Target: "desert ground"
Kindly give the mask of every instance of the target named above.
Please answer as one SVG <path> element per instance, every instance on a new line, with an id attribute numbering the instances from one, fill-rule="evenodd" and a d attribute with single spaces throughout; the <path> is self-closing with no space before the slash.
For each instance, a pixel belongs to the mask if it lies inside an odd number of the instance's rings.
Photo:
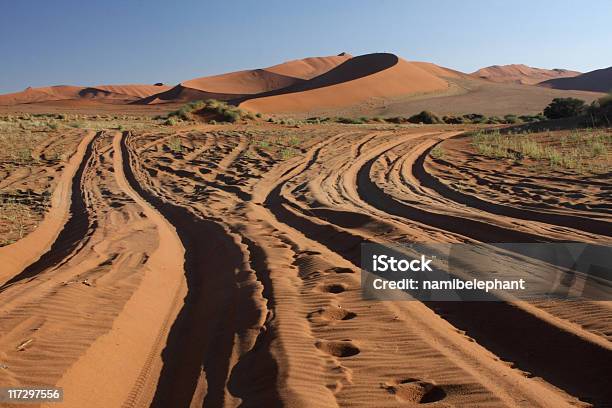
<path id="1" fill-rule="evenodd" d="M 90 407 L 612 407 L 612 305 L 610 301 L 505 298 L 497 302 L 385 301 L 364 299 L 361 287 L 361 243 L 541 243 L 580 242 L 608 246 L 612 241 L 612 127 L 590 115 L 588 129 L 574 117 L 548 120 L 542 112 L 553 98 L 579 98 L 587 103 L 582 112 L 600 112 L 608 97 L 611 68 L 584 73 L 560 69 L 547 70 L 519 65 L 493 66 L 468 74 L 425 62 L 408 61 L 387 52 L 355 56 L 344 53 L 285 62 L 269 67 L 189 79 L 177 84 L 60 86 L 33 88 L 0 96 L 0 386 L 56 386 L 64 389 L 64 402 L 38 406 L 79 408 Z M 427 109 L 429 125 L 409 117 Z"/>
<path id="2" fill-rule="evenodd" d="M 58 119 L 29 118 L 4 123 L 0 175 L 3 203 L 0 292 L 0 385 L 55 385 L 65 389 L 63 407 L 276 407 L 411 407 L 422 406 L 517 407 L 608 406 L 612 400 L 609 371 L 612 366 L 612 307 L 609 302 L 517 301 L 486 303 L 365 301 L 360 295 L 359 245 L 363 242 L 552 242 L 557 241 L 610 242 L 612 227 L 610 169 L 612 132 L 608 129 L 527 133 L 516 136 L 558 152 L 563 159 L 553 162 L 499 141 L 510 136 L 474 125 L 306 124 L 291 126 L 275 123 L 164 126 L 149 117 L 91 118 L 84 122 L 68 115 Z"/>

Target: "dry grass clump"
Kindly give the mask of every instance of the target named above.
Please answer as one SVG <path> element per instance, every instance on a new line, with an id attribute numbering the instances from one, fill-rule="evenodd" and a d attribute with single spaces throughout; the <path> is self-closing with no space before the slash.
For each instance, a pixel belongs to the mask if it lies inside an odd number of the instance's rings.
<path id="1" fill-rule="evenodd" d="M 178 137 L 173 137 L 169 139 L 168 145 L 171 151 L 175 153 L 179 153 L 183 152 L 183 146 L 180 138 Z"/>
<path id="2" fill-rule="evenodd" d="M 308 139 L 308 135 L 303 132 L 295 132 L 290 130 L 281 132 L 275 131 L 268 131 L 256 132 L 251 135 L 251 148 L 255 151 L 265 152 L 266 154 L 281 160 L 287 160 L 300 155 L 304 154 L 303 145 Z"/>
<path id="3" fill-rule="evenodd" d="M 564 135 L 557 139 L 552 139 L 549 133 L 545 137 L 527 132 L 518 134 L 502 134 L 498 131 L 488 132 L 480 131 L 472 136 L 472 144 L 480 154 L 488 157 L 521 160 L 526 158 L 537 161 L 547 161 L 551 167 L 557 167 L 581 171 L 606 172 L 610 170 L 612 141 L 612 134 L 602 130 L 587 130 L 576 130 L 568 135 Z"/>
<path id="4" fill-rule="evenodd" d="M 33 215 L 31 209 L 26 205 L 19 203 L 14 200 L 9 200 L 5 202 L 0 202 L 0 246 L 8 245 L 24 237 L 28 231 L 28 226 L 31 222 Z"/>
<path id="5" fill-rule="evenodd" d="M 186 104 L 178 110 L 168 113 L 166 123 L 168 125 L 175 125 L 178 120 L 188 121 L 192 120 L 201 119 L 218 122 L 229 122 L 233 123 L 242 120 L 256 120 L 257 115 L 221 101 L 210 99 L 205 101 L 196 101 Z"/>
<path id="6" fill-rule="evenodd" d="M 446 153 L 443 148 L 439 145 L 437 145 L 430 151 L 430 155 L 435 159 L 443 159 Z"/>
<path id="7" fill-rule="evenodd" d="M 34 159 L 32 152 L 34 148 L 46 139 L 46 134 L 43 132 L 35 132 L 30 129 L 25 129 L 19 126 L 20 122 L 12 122 L 0 121 L 0 161 L 5 162 L 10 162 L 17 165 L 31 163 Z"/>
<path id="8" fill-rule="evenodd" d="M 34 114 L 24 113 L 17 115 L 12 115 L 0 116 L 0 133 L 9 129 L 37 133 L 51 132 L 55 131 L 76 129 L 105 130 L 114 129 L 118 130 L 135 129 L 146 129 L 159 126 L 158 122 L 147 116 L 134 116 L 124 115 L 120 116 L 100 115 L 66 114 Z"/>
<path id="9" fill-rule="evenodd" d="M 31 192 L 23 193 L 4 193 L 0 195 L 0 246 L 8 245 L 22 238 L 34 229 L 44 213 L 50 204 L 50 196 L 48 193 L 40 194 L 35 194 Z"/>

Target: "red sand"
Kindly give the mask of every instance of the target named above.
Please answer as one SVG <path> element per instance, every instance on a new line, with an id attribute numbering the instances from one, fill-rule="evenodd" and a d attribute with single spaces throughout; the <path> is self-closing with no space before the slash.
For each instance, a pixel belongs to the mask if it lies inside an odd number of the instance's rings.
<path id="1" fill-rule="evenodd" d="M 282 90 L 280 95 L 274 95 L 255 98 L 244 102 L 240 106 L 253 111 L 268 113 L 307 111 L 322 107 L 337 107 L 361 103 L 374 98 L 387 98 L 409 94 L 433 92 L 447 89 L 448 83 L 444 80 L 423 69 L 419 65 L 406 61 L 391 54 L 370 54 L 354 58 L 323 75 L 315 78 L 290 90 Z"/>

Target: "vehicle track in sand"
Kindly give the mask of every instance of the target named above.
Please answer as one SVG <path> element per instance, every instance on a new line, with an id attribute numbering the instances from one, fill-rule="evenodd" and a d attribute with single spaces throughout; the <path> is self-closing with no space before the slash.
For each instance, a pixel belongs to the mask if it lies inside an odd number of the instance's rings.
<path id="1" fill-rule="evenodd" d="M 607 302 L 551 302 L 440 303 L 364 301 L 360 296 L 359 247 L 362 242 L 550 242 L 572 238 L 587 242 L 608 242 L 605 218 L 574 224 L 586 212 L 565 210 L 553 217 L 534 208 L 527 214 L 510 207 L 486 206 L 481 198 L 454 193 L 431 170 L 428 155 L 437 142 L 454 137 L 458 132 L 429 131 L 418 128 L 365 129 L 340 126 L 314 126 L 301 129 L 257 130 L 228 127 L 182 131 L 173 134 L 100 132 L 90 142 L 71 181 L 72 197 L 59 238 L 42 257 L 12 274 L 0 291 L 0 362 L 9 367 L 0 371 L 1 384 L 58 384 L 65 388 L 67 406 L 182 407 L 259 407 L 263 406 L 378 407 L 416 406 L 436 402 L 459 406 L 505 407 L 602 406 L 612 399 L 607 385 L 612 359 L 612 315 Z"/>
<path id="2" fill-rule="evenodd" d="M 172 314 L 180 298 L 177 293 L 181 284 L 182 266 L 180 240 L 172 244 L 171 228 L 128 188 L 122 178 L 121 161 L 112 144 L 112 134 L 101 132 L 84 142 L 87 146 L 71 182 L 70 199 L 59 200 L 55 211 L 69 213 L 54 243 L 39 259 L 16 275 L 3 286 L 0 324 L 2 336 L 0 340 L 1 359 L 7 368 L 0 373 L 0 382 L 9 385 L 61 385 L 66 390 L 64 406 L 119 406 L 127 400 L 147 365 L 156 365 L 165 341 L 163 328 L 174 320 Z M 109 394 L 107 386 L 116 391 Z M 55 223 L 57 215 L 51 214 Z M 106 387 L 97 387 L 102 382 Z"/>
<path id="3" fill-rule="evenodd" d="M 267 235 L 280 235 L 295 248 L 309 253 L 311 257 L 319 257 L 316 253 L 339 254 L 347 261 L 356 261 L 359 243 L 366 239 L 379 238 L 381 242 L 388 242 L 394 239 L 420 239 L 437 236 L 441 240 L 463 241 L 467 238 L 436 229 L 400 215 L 389 215 L 360 198 L 355 186 L 358 172 L 369 162 L 360 157 L 365 145 L 372 140 L 379 143 L 375 150 L 380 150 L 377 159 L 397 143 L 398 134 L 391 134 L 396 140 L 380 144 L 382 133 L 363 135 L 360 144 L 348 133 L 315 143 L 301 161 L 293 160 L 269 170 L 262 178 L 258 173 L 255 181 L 235 183 L 237 170 L 245 167 L 238 155 L 231 155 L 234 165 L 225 168 L 223 180 L 230 183 L 208 183 L 204 180 L 190 180 L 191 186 L 187 186 L 180 172 L 186 170 L 185 161 L 175 157 L 174 163 L 175 169 L 166 181 L 166 196 L 176 200 L 178 188 L 172 186 L 181 185 L 189 191 L 209 189 L 205 194 L 184 194 L 183 206 L 194 208 L 215 218 L 221 223 L 231 224 L 242 217 L 231 207 L 237 207 L 247 214 L 262 214 L 255 220 L 260 229 L 264 221 L 275 228 Z M 576 327 L 559 327 L 559 319 L 531 306 L 520 309 L 513 306 L 507 306 L 508 310 L 514 310 L 510 317 L 537 315 L 536 321 L 543 319 L 550 333 L 569 329 L 568 337 L 573 337 Z M 253 252 L 261 238 L 245 237 L 243 232 L 242 239 Z M 607 358 L 609 350 L 595 345 L 599 357 Z M 252 193 L 253 204 L 245 204 L 243 200 L 245 195 Z M 431 135 L 408 135 L 407 139 L 431 138 Z M 593 333 L 577 330 L 585 337 L 594 339 Z M 330 157 L 333 153 L 341 163 L 336 167 Z M 333 284 L 331 290 L 346 291 L 342 284 L 336 288 Z M 238 147 L 240 138 L 226 142 Z M 544 241 L 552 238 L 539 234 L 538 239 Z M 586 339 L 574 343 L 579 345 L 591 343 Z M 346 151 L 353 151 L 354 158 L 346 157 Z M 503 224 L 498 228 L 510 231 L 510 227 Z M 497 230 L 490 228 L 487 233 L 493 236 Z M 492 333 L 483 333 L 481 339 L 485 340 Z M 542 368 L 542 361 L 535 365 L 536 371 Z M 342 310 L 334 313 L 353 315 Z M 211 201 L 199 202 L 202 196 Z M 320 184 L 322 188 L 308 188 Z M 290 270 L 287 265 L 283 265 L 284 270 Z M 271 279 L 270 284 L 274 286 L 275 280 Z M 281 252 L 279 245 L 275 252 Z M 599 391 L 603 392 L 599 381 Z M 270 306 L 271 299 L 266 297 Z M 606 315 L 599 309 L 600 315 Z M 242 226 L 241 230 L 250 229 Z"/>
<path id="4" fill-rule="evenodd" d="M 600 402 L 609 398 L 604 379 L 606 368 L 610 362 L 610 305 L 594 302 L 580 302 L 578 309 L 562 302 L 537 302 L 536 306 L 550 313 L 556 314 L 571 322 L 571 327 L 522 302 L 520 307 L 503 303 L 496 303 L 484 308 L 477 304 L 470 305 L 450 303 L 430 304 L 455 325 L 465 330 L 483 344 L 534 375 L 540 375 L 588 399 L 592 399 L 597 394 Z M 407 146 L 409 150 L 395 156 L 401 159 L 414 160 L 422 149 L 423 142 L 414 142 L 412 136 L 409 142 L 398 141 L 397 135 L 391 146 L 379 142 L 363 160 L 353 157 L 350 161 L 356 170 L 347 172 L 349 179 L 343 186 L 355 185 L 354 171 L 364 187 L 357 195 L 377 209 L 412 220 L 416 220 L 431 226 L 442 228 L 488 242 L 496 242 L 505 236 L 513 237 L 516 232 L 482 211 L 476 214 L 473 210 L 451 202 L 422 188 L 414 178 L 398 183 L 399 169 L 393 172 L 394 158 L 389 157 L 395 146 Z M 557 234 L 555 229 L 541 224 L 524 226 L 525 230 L 542 231 L 536 238 L 543 241 L 556 239 Z M 455 220 L 455 225 L 466 225 L 469 221 L 476 220 L 481 229 L 455 228 L 447 223 Z M 567 350 L 585 349 L 591 351 L 566 357 Z M 357 259 L 357 251 L 354 247 L 352 251 L 343 251 L 349 259 Z M 554 348 L 540 342 L 542 338 L 556 339 Z M 597 241 L 602 238 L 577 232 L 585 240 Z M 307 209 L 303 212 L 313 223 L 312 216 L 317 212 Z M 590 363 L 585 363 L 584 355 L 595 356 Z M 531 331 L 519 331 L 521 327 L 532 327 Z M 332 205 L 337 208 L 339 203 L 336 198 Z M 382 242 L 380 236 L 371 240 Z M 373 164 L 379 165 L 379 169 L 373 170 Z M 304 180 L 312 175 L 302 174 Z M 424 143 L 435 143 L 429 138 Z M 283 199 L 290 200 L 288 192 Z M 511 220 L 513 226 L 519 223 L 515 220 Z M 496 326 L 490 322 L 500 321 Z M 317 197 L 319 206 L 322 197 Z"/>

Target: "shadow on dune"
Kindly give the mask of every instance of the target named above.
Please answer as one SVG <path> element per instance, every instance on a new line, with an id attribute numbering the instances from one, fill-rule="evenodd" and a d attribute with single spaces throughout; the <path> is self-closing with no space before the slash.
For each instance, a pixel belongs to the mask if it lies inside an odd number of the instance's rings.
<path id="1" fill-rule="evenodd" d="M 396 55 L 387 53 L 375 53 L 354 57 L 323 74 L 304 82 L 276 90 L 247 96 L 229 101 L 233 104 L 237 105 L 248 100 L 269 96 L 273 96 L 305 91 L 332 86 L 366 77 L 393 67 L 400 61 Z"/>
<path id="2" fill-rule="evenodd" d="M 242 71 L 221 75 L 221 80 L 210 77 L 186 81 L 165 92 L 158 93 L 134 102 L 134 104 L 149 104 L 153 102 L 160 103 L 160 101 L 172 102 L 214 99 L 224 101 L 236 100 L 260 94 L 263 92 L 270 92 L 304 82 L 306 81 L 302 79 L 283 75 L 261 69 Z M 227 89 L 227 85 L 232 86 L 232 84 L 243 90 L 243 92 L 236 92 L 236 88 L 233 89 L 234 93 L 219 92 L 218 88 L 223 88 Z M 198 86 L 205 88 L 207 83 L 213 90 L 198 89 Z M 261 88 L 257 91 L 253 91 L 253 87 Z"/>
<path id="3" fill-rule="evenodd" d="M 217 100 L 226 101 L 240 97 L 243 95 L 227 94 L 207 92 L 189 88 L 179 84 L 167 91 L 156 94 L 132 102 L 129 104 L 141 105 L 145 105 L 153 103 L 161 103 L 184 102 L 199 100 L 215 99 Z"/>
<path id="4" fill-rule="evenodd" d="M 112 93 L 112 92 L 92 87 L 88 87 L 83 89 L 78 92 L 79 97 L 85 98 L 89 98 L 106 97 L 113 94 Z"/>
<path id="5" fill-rule="evenodd" d="M 612 91 L 612 67 L 607 67 L 609 68 L 600 69 L 585 73 L 574 77 L 564 78 L 558 78 L 552 79 L 539 83 L 538 85 L 551 88 L 563 90 L 579 90 L 597 92 L 608 92 Z"/>
<path id="6" fill-rule="evenodd" d="M 253 70 L 251 74 L 272 77 L 278 88 L 263 92 L 251 94 L 237 94 L 210 92 L 194 89 L 180 84 L 169 90 L 132 102 L 132 104 L 143 104 L 214 99 L 225 101 L 235 105 L 256 98 L 300 92 L 331 86 L 369 76 L 392 67 L 398 63 L 399 59 L 396 55 L 387 53 L 375 53 L 354 57 L 320 75 L 309 80 L 303 80 L 272 73 L 265 70 Z"/>

